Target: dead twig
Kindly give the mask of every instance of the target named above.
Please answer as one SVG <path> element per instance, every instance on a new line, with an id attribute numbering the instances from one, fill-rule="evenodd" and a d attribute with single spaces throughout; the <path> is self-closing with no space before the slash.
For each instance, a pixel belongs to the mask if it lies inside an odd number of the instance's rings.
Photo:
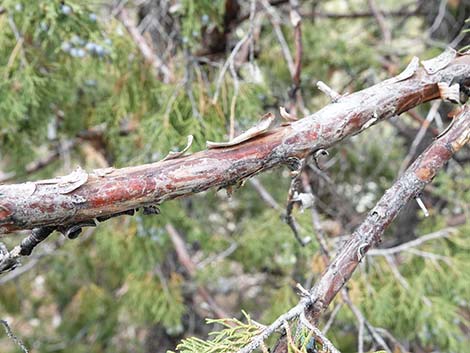
<path id="1" fill-rule="evenodd" d="M 5 331 L 9 339 L 10 338 L 24 353 L 28 353 L 29 351 L 20 338 L 19 338 L 14 334 L 6 320 L 0 319 L 0 323 L 4 326 Z"/>
<path id="2" fill-rule="evenodd" d="M 155 53 L 154 51 L 147 42 L 143 35 L 139 32 L 135 25 L 132 22 L 126 9 L 122 8 L 115 14 L 127 30 L 139 49 L 145 59 L 154 67 L 156 71 L 161 73 L 163 77 L 163 82 L 168 83 L 173 81 L 173 75 L 169 68 L 165 64 Z"/>
<path id="3" fill-rule="evenodd" d="M 386 256 L 396 254 L 404 251 L 408 251 L 413 248 L 417 247 L 432 240 L 448 238 L 458 233 L 456 229 L 452 227 L 450 227 L 425 235 L 418 238 L 391 248 L 381 249 L 373 249 L 368 252 L 368 256 Z"/>
<path id="4" fill-rule="evenodd" d="M 170 223 L 165 226 L 165 227 L 175 248 L 179 262 L 180 262 L 189 274 L 190 278 L 194 279 L 197 271 L 197 266 L 192 260 L 189 254 L 184 241 L 174 226 Z M 222 319 L 230 316 L 218 305 L 205 287 L 201 285 L 197 285 L 197 290 L 199 294 L 206 302 L 211 310 L 216 316 L 216 317 Z"/>
<path id="5" fill-rule="evenodd" d="M 391 32 L 385 20 L 384 16 L 380 10 L 379 9 L 375 1 L 376 0 L 368 0 L 369 7 L 378 24 L 382 34 L 383 40 L 385 45 L 390 45 L 391 39 Z"/>
<path id="6" fill-rule="evenodd" d="M 399 170 L 399 174 L 402 174 L 409 164 L 415 155 L 418 147 L 424 137 L 427 130 L 430 124 L 431 124 L 435 117 L 441 104 L 440 100 L 433 102 L 425 120 L 422 124 L 414 140 L 413 141 L 408 153 L 402 163 Z"/>

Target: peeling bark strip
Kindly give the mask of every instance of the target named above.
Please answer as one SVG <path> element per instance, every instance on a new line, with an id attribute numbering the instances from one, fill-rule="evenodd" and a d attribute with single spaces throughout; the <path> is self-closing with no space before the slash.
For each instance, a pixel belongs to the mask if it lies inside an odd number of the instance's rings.
<path id="1" fill-rule="evenodd" d="M 470 77 L 470 55 L 453 58 L 445 67 L 431 74 L 420 68 L 407 80 L 388 80 L 353 94 L 345 96 L 314 114 L 289 125 L 273 129 L 233 146 L 202 151 L 191 155 L 146 165 L 117 169 L 97 170 L 89 174 L 79 169 L 69 176 L 42 181 L 0 186 L 0 234 L 26 229 L 48 226 L 59 227 L 64 230 L 95 224 L 114 215 L 145 206 L 159 204 L 169 199 L 188 195 L 215 187 L 226 187 L 240 182 L 256 174 L 281 164 L 298 167 L 300 159 L 317 150 L 327 148 L 350 136 L 358 133 L 380 121 L 399 114 L 424 102 L 440 97 L 438 83 L 445 82 L 449 84 L 460 83 L 461 87 Z"/>
<path id="2" fill-rule="evenodd" d="M 307 293 L 303 293 L 302 297 L 298 304 L 279 317 L 236 353 L 250 353 L 257 348 L 286 321 L 301 318 L 304 314 L 309 320 L 314 325 L 336 295 L 351 277 L 353 273 L 370 248 L 376 246 L 381 240 L 381 236 L 407 202 L 417 196 L 434 177 L 438 171 L 449 161 L 453 154 L 460 150 L 465 144 L 470 142 L 470 107 L 468 104 L 459 115 L 455 118 L 455 122 L 446 133 L 442 135 L 429 146 L 383 196 L 335 257 L 313 288 Z M 286 337 L 282 335 L 272 353 L 288 353 Z"/>

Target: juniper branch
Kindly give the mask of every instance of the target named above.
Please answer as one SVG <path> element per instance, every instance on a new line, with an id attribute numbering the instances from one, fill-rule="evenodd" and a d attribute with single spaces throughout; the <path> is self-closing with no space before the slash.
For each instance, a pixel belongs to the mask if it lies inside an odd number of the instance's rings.
<path id="1" fill-rule="evenodd" d="M 13 185 L 0 185 L 0 234 L 42 227 L 60 227 L 66 234 L 68 229 L 75 231 L 82 226 L 89 226 L 114 215 L 128 213 L 137 208 L 157 204 L 177 197 L 186 196 L 212 188 L 226 187 L 243 182 L 247 178 L 277 166 L 286 165 L 296 168 L 300 160 L 320 149 L 326 149 L 353 135 L 357 134 L 379 122 L 408 110 L 424 102 L 440 97 L 438 83 L 451 81 L 467 84 L 470 79 L 470 55 L 453 58 L 444 65 L 434 69 L 418 68 L 411 73 L 408 69 L 405 73 L 364 90 L 342 97 L 338 102 L 330 104 L 316 113 L 286 126 L 275 128 L 230 147 L 210 149 L 178 158 L 140 166 L 117 169 L 108 168 L 87 173 L 78 173 L 60 178 Z"/>

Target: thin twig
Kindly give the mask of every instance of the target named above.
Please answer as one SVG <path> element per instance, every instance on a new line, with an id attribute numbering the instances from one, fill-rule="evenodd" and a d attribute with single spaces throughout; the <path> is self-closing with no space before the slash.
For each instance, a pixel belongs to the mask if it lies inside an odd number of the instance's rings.
<path id="1" fill-rule="evenodd" d="M 189 254 L 184 241 L 174 226 L 169 222 L 165 227 L 175 248 L 179 262 L 181 263 L 188 273 L 190 277 L 194 279 L 197 271 L 197 266 L 192 260 Z M 216 302 L 205 287 L 199 284 L 197 287 L 197 291 L 206 302 L 209 307 L 216 317 L 221 319 L 229 317 L 229 316 Z"/>
<path id="2" fill-rule="evenodd" d="M 399 173 L 400 176 L 408 166 L 411 161 L 415 155 L 417 149 L 419 145 L 424 137 L 427 130 L 429 126 L 434 119 L 436 115 L 441 104 L 440 100 L 433 102 L 425 120 L 421 126 L 411 146 L 407 155 L 400 166 Z"/>
<path id="3" fill-rule="evenodd" d="M 364 325 L 367 327 L 373 338 L 377 343 L 385 349 L 387 353 L 391 353 L 391 351 L 380 335 L 375 332 L 373 326 L 369 324 L 361 312 L 353 303 L 347 290 L 344 287 L 341 291 L 342 298 L 356 317 L 359 325 L 358 330 L 358 352 L 363 352 L 364 329 Z M 312 217 L 312 222 L 315 236 L 322 252 L 322 257 L 326 267 L 330 262 L 330 253 L 326 241 L 324 231 L 321 225 L 319 215 L 314 204 L 311 209 Z M 330 327 L 336 315 L 335 310 L 340 311 L 338 310 L 342 307 L 338 304 L 333 311 L 323 331 L 325 335 Z M 307 174 L 304 174 L 303 179 L 303 185 L 306 192 L 312 192 L 312 190 L 309 183 Z"/>
<path id="4" fill-rule="evenodd" d="M 382 347 L 384 348 L 387 353 L 393 353 L 383 338 L 378 332 L 376 328 L 369 323 L 357 306 L 354 305 L 347 290 L 342 290 L 341 294 L 343 300 L 349 307 L 358 320 L 363 323 L 371 335 L 374 341 Z"/>
<path id="5" fill-rule="evenodd" d="M 440 3 L 439 7 L 438 12 L 431 26 L 428 31 L 428 36 L 431 36 L 433 32 L 437 30 L 441 24 L 444 18 L 446 13 L 446 9 L 448 1 L 446 0 L 441 0 Z"/>
<path id="6" fill-rule="evenodd" d="M 279 24 L 282 23 L 280 16 L 276 12 L 276 11 L 272 6 L 267 0 L 261 0 L 262 5 L 264 6 L 270 17 L 272 26 L 273 26 L 274 32 L 278 40 L 285 60 L 286 60 L 289 71 L 292 78 L 295 74 L 295 66 L 293 58 L 291 54 L 286 40 Z"/>
<path id="7" fill-rule="evenodd" d="M 310 237 L 302 239 L 299 233 L 298 228 L 292 213 L 296 202 L 295 195 L 297 196 L 300 185 L 300 178 L 304 164 L 302 162 L 302 165 L 297 172 L 296 170 L 297 175 L 292 178 L 291 184 L 289 189 L 285 215 L 284 214 L 284 219 L 291 229 L 295 237 L 299 244 L 303 246 L 307 245 L 310 241 Z"/>
<path id="8" fill-rule="evenodd" d="M 332 311 L 328 320 L 323 328 L 323 333 L 325 336 L 333 324 L 339 312 L 343 305 L 342 303 L 338 303 L 334 308 Z"/>
<path id="9" fill-rule="evenodd" d="M 22 35 L 19 31 L 12 15 L 8 15 L 8 22 L 17 42 L 17 46 L 19 49 L 21 53 L 21 63 L 23 67 L 27 66 L 28 62 L 27 64 L 26 56 L 24 51 L 23 46 L 24 39 Z"/>
<path id="10" fill-rule="evenodd" d="M 437 239 L 447 238 L 459 232 L 453 227 L 449 227 L 440 230 L 420 237 L 416 239 L 410 241 L 391 248 L 383 249 L 371 249 L 368 253 L 369 256 L 386 256 L 398 253 L 404 251 L 408 251 L 412 248 L 417 247 L 429 241 Z"/>
<path id="11" fill-rule="evenodd" d="M 410 286 L 408 282 L 401 274 L 398 269 L 396 262 L 392 256 L 385 256 L 385 258 L 393 274 L 402 287 L 406 289 L 406 290 L 410 290 Z"/>
<path id="12" fill-rule="evenodd" d="M 216 84 L 215 92 L 212 100 L 212 104 L 216 104 L 217 102 L 220 91 L 221 86 L 226 72 L 229 68 L 231 63 L 242 46 L 247 40 L 251 38 L 251 33 L 248 33 L 240 39 L 225 62 L 220 71 Z"/>
<path id="13" fill-rule="evenodd" d="M 233 140 L 235 136 L 235 120 L 236 104 L 239 92 L 239 83 L 238 79 L 237 74 L 234 67 L 234 62 L 232 59 L 229 66 L 231 74 L 233 79 L 234 91 L 231 102 L 230 109 L 230 119 L 229 136 L 229 140 Z"/>
<path id="14" fill-rule="evenodd" d="M 422 118 L 420 114 L 418 114 L 415 110 L 411 110 L 406 113 L 414 120 L 417 121 L 420 125 L 421 126 L 424 124 L 430 124 L 423 118 Z M 427 127 L 434 136 L 438 136 L 439 134 L 440 133 L 438 129 L 433 127 Z"/>
<path id="15" fill-rule="evenodd" d="M 6 320 L 0 319 L 0 323 L 4 326 L 5 331 L 7 335 L 14 343 L 18 345 L 21 350 L 25 353 L 28 353 L 29 351 L 20 338 L 19 338 L 14 334 Z"/>
<path id="16" fill-rule="evenodd" d="M 312 332 L 318 338 L 319 338 L 322 344 L 323 348 L 326 348 L 327 352 L 336 353 L 341 353 L 324 334 L 318 328 L 313 325 L 307 320 L 305 316 L 305 312 L 302 312 L 299 319 L 300 323 Z"/>
<path id="17" fill-rule="evenodd" d="M 272 196 L 266 189 L 259 180 L 255 177 L 250 179 L 249 180 L 250 184 L 252 185 L 255 190 L 260 196 L 262 199 L 264 201 L 272 208 L 279 211 L 283 211 L 283 209 L 280 205 Z"/>
<path id="18" fill-rule="evenodd" d="M 23 239 L 20 244 L 15 247 L 10 251 L 6 250 L 6 247 L 2 244 L 0 251 L 0 274 L 6 272 L 10 271 L 17 267 L 20 263 L 19 262 L 20 257 L 25 256 L 29 256 L 32 252 L 34 248 L 48 237 L 55 229 L 54 227 L 43 227 L 39 228 L 36 228 L 32 230 L 30 235 Z"/>
<path id="19" fill-rule="evenodd" d="M 389 45 L 391 41 L 391 32 L 385 20 L 384 16 L 380 10 L 379 9 L 375 1 L 376 0 L 368 0 L 369 6 L 373 15 L 375 18 L 377 22 L 382 33 L 383 40 L 385 45 Z"/>
<path id="20" fill-rule="evenodd" d="M 130 18 L 126 9 L 122 8 L 117 13 L 118 18 L 127 30 L 139 49 L 142 54 L 147 61 L 159 72 L 163 75 L 163 81 L 166 83 L 173 81 L 173 77 L 172 73 L 168 67 L 164 63 L 155 53 L 154 51 L 149 45 L 144 37 L 138 30 L 132 22 Z"/>
<path id="21" fill-rule="evenodd" d="M 324 93 L 330 98 L 333 103 L 337 102 L 341 97 L 342 96 L 327 85 L 322 81 L 317 81 L 316 85 L 318 89 Z"/>
<path id="22" fill-rule="evenodd" d="M 238 243 L 234 242 L 230 244 L 230 246 L 221 252 L 212 256 L 207 257 L 203 260 L 197 263 L 197 269 L 201 269 L 210 264 L 214 265 L 215 264 L 229 256 L 239 247 Z"/>

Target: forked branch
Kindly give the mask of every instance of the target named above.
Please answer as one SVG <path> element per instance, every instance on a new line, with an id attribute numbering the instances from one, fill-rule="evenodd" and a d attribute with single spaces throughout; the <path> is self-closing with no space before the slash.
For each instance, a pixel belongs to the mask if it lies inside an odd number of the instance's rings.
<path id="1" fill-rule="evenodd" d="M 286 316 L 292 320 L 304 315 L 314 324 L 318 322 L 320 316 L 338 293 L 348 281 L 361 261 L 366 255 L 368 250 L 378 245 L 384 232 L 407 203 L 421 193 L 426 185 L 431 182 L 436 174 L 452 157 L 459 150 L 470 141 L 470 106 L 466 105 L 447 132 L 434 141 L 396 181 L 393 185 L 382 197 L 338 253 L 312 289 L 304 296 L 297 305 L 267 327 L 260 335 L 255 337 L 250 344 L 236 353 L 250 353 L 260 345 L 266 338 L 280 327 L 280 321 L 286 320 Z M 278 344 L 273 353 L 287 353 L 286 344 Z"/>

